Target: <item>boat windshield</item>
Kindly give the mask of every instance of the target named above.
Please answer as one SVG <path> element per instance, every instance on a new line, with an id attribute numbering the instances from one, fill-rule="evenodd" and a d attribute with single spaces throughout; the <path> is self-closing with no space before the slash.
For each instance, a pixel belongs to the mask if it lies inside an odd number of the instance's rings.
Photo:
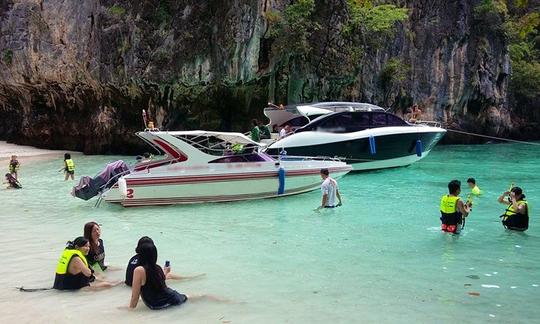
<path id="1" fill-rule="evenodd" d="M 232 153 L 238 153 L 249 154 L 258 152 L 259 145 L 255 143 L 250 143 L 250 141 L 244 141 L 240 138 L 232 136 L 215 135 L 210 133 L 203 134 L 178 134 L 173 136 L 186 142 L 195 148 L 207 154 L 217 156 L 224 156 L 229 155 Z"/>
<path id="2" fill-rule="evenodd" d="M 249 153 L 236 153 L 232 152 L 227 155 L 222 157 L 215 160 L 209 161 L 209 163 L 230 163 L 263 162 L 267 162 L 276 161 L 271 157 L 264 153 L 253 152 Z"/>
<path id="3" fill-rule="evenodd" d="M 394 115 L 384 112 L 352 111 L 354 112 L 338 112 L 322 116 L 312 121 L 302 128 L 297 130 L 296 132 L 310 131 L 322 131 L 336 133 L 341 133 L 354 132 L 372 128 L 395 126 L 409 126 L 405 121 Z"/>

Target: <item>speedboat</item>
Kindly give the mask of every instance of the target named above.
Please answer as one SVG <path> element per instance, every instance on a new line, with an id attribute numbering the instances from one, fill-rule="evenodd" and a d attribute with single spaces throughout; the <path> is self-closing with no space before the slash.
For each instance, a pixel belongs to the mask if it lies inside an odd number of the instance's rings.
<path id="1" fill-rule="evenodd" d="M 270 126 L 274 129 L 288 125 L 292 128 L 292 133 L 285 137 L 268 144 L 266 151 L 269 155 L 274 156 L 288 154 L 296 156 L 314 156 L 321 155 L 335 157 L 353 166 L 355 171 L 369 170 L 404 166 L 409 165 L 425 157 L 445 134 L 446 130 L 436 123 L 432 122 L 423 122 L 409 123 L 397 116 L 386 111 L 382 108 L 372 104 L 345 102 L 326 102 L 306 105 L 298 105 L 281 109 L 273 107 L 265 108 L 264 113 L 270 120 Z"/>
<path id="2" fill-rule="evenodd" d="M 292 160 L 283 160 L 275 159 L 260 151 L 261 145 L 240 133 L 201 131 L 146 131 L 136 133 L 140 138 L 163 153 L 164 158 L 137 164 L 130 172 L 118 173 L 120 177 L 100 195 L 103 200 L 112 203 L 118 203 L 124 206 L 142 206 L 235 201 L 293 195 L 317 189 L 321 183 L 320 170 L 324 168 L 328 169 L 333 178 L 339 178 L 351 171 L 352 167 L 341 161 L 327 158 L 321 159 L 299 158 Z"/>

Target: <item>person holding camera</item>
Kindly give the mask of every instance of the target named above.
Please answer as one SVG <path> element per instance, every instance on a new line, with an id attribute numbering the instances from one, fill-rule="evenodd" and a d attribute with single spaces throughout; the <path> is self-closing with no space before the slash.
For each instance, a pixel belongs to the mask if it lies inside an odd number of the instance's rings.
<path id="1" fill-rule="evenodd" d="M 508 206 L 503 215 L 500 216 L 503 225 L 506 229 L 518 231 L 524 231 L 528 229 L 529 217 L 528 208 L 528 204 L 523 193 L 522 189 L 519 187 L 512 187 L 509 191 L 505 191 L 498 199 L 499 203 L 504 204 Z"/>
<path id="2" fill-rule="evenodd" d="M 441 222 L 441 230 L 444 232 L 459 234 L 464 225 L 465 219 L 471 211 L 472 203 L 470 201 L 463 203 L 459 196 L 461 189 L 461 182 L 457 180 L 453 180 L 448 183 L 449 194 L 445 195 L 441 198 L 440 208 L 441 216 L 440 218 Z"/>

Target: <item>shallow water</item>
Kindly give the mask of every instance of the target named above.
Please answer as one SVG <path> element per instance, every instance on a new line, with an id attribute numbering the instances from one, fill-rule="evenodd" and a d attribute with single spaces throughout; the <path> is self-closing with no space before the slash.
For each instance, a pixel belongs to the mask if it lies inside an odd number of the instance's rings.
<path id="1" fill-rule="evenodd" d="M 319 213 L 312 211 L 320 201 L 320 191 L 284 198 L 245 202 L 127 209 L 105 203 L 99 208 L 93 208 L 94 201 L 85 202 L 71 197 L 69 193 L 73 182 L 63 182 L 63 175 L 56 172 L 62 165 L 62 160 L 22 162 L 20 177 L 24 190 L 0 190 L 2 236 L 0 236 L 2 268 L 0 279 L 0 318 L 4 323 L 73 322 L 85 323 L 106 320 L 110 322 L 157 321 L 192 323 L 411 323 L 445 323 L 464 322 L 529 323 L 540 318 L 538 303 L 540 295 L 540 227 L 537 210 L 540 200 L 539 149 L 533 146 L 513 145 L 485 145 L 481 146 L 439 146 L 426 158 L 410 167 L 348 175 L 340 181 L 344 207 Z M 135 311 L 118 310 L 129 302 L 130 290 L 124 286 L 98 292 L 61 293 L 54 291 L 20 293 L 12 286 L 45 287 L 52 285 L 56 263 L 66 241 L 82 234 L 83 223 L 92 220 L 101 223 L 107 262 L 123 270 L 107 272 L 108 279 L 123 279 L 125 263 L 133 254 L 138 237 L 147 235 L 153 238 L 160 252 L 159 263 L 170 260 L 174 273 L 187 274 L 207 273 L 206 277 L 190 281 L 170 281 L 168 286 L 185 293 L 206 293 L 228 298 L 231 302 L 198 301 L 165 311 L 150 311 L 141 302 Z M 474 176 L 485 195 L 477 199 L 461 236 L 441 234 L 438 208 L 441 195 L 445 193 L 448 181 L 454 178 L 462 180 L 466 194 L 465 179 Z M 532 207 L 530 228 L 525 234 L 505 231 L 498 220 L 505 207 L 496 202 L 497 197 L 512 181 L 523 188 Z M 115 156 L 75 156 L 78 174 L 95 174 Z"/>

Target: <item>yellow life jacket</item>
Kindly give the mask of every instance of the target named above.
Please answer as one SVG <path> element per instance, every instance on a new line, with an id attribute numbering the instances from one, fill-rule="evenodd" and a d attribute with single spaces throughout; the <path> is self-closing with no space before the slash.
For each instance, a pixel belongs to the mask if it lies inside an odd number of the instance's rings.
<path id="1" fill-rule="evenodd" d="M 10 160 L 9 167 L 9 172 L 12 173 L 16 172 L 19 168 L 20 165 L 18 161 L 16 160 Z"/>
<path id="2" fill-rule="evenodd" d="M 453 214 L 457 212 L 457 202 L 460 198 L 456 196 L 445 195 L 441 197 L 440 209 L 441 213 L 448 214 Z"/>
<path id="3" fill-rule="evenodd" d="M 519 213 L 513 208 L 513 204 L 510 204 L 503 215 L 503 221 L 505 221 L 510 217 Z M 524 205 L 526 206 L 525 211 L 527 212 L 523 215 L 528 216 L 529 212 L 528 211 L 529 207 L 527 201 L 523 200 L 520 200 L 516 202 L 518 206 L 525 204 Z"/>
<path id="4" fill-rule="evenodd" d="M 88 267 L 88 263 L 86 259 L 86 258 L 82 252 L 76 249 L 68 249 L 66 248 L 63 252 L 58 262 L 56 270 L 56 274 L 63 275 L 68 273 L 68 267 L 71 260 L 74 256 L 77 256 L 82 260 L 86 267 Z"/>
<path id="5" fill-rule="evenodd" d="M 479 187 L 475 185 L 471 190 L 472 194 L 476 195 L 478 195 L 476 196 L 481 195 L 481 191 Z"/>
<path id="6" fill-rule="evenodd" d="M 67 166 L 67 171 L 74 171 L 75 167 L 74 161 L 71 159 L 67 159 L 66 161 L 65 159 L 66 168 Z"/>

